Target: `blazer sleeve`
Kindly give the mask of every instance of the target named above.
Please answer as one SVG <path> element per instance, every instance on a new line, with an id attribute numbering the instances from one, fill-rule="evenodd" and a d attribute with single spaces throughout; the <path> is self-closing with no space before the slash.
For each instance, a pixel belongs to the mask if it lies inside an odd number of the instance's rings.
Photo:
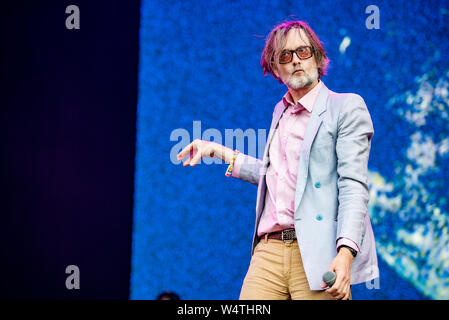
<path id="1" fill-rule="evenodd" d="M 369 112 L 363 99 L 359 95 L 353 94 L 347 94 L 342 104 L 338 118 L 338 132 L 336 142 L 337 168 L 338 178 L 338 216 L 337 235 L 336 239 L 343 237 L 352 240 L 360 249 L 364 227 L 365 216 L 368 210 L 369 193 L 368 182 L 368 164 L 371 142 L 374 132 L 372 121 Z"/>
<path id="2" fill-rule="evenodd" d="M 263 166 L 264 162 L 262 160 L 255 158 L 251 156 L 240 153 L 237 157 L 234 166 L 232 177 L 238 178 L 256 185 L 258 185 L 260 176 L 262 174 L 264 174 Z M 271 125 L 270 126 L 270 132 L 274 129 L 275 121 L 275 116 L 279 114 L 283 110 L 284 106 L 281 100 L 275 107 L 273 112 Z M 267 162 L 268 162 L 268 159 L 263 159 Z M 265 169 L 266 172 L 266 166 Z"/>
<path id="3" fill-rule="evenodd" d="M 260 174 L 260 170 L 262 166 L 262 161 L 256 158 L 240 153 L 239 154 L 236 159 L 232 173 L 232 177 L 238 178 L 244 181 L 246 181 L 256 185 L 258 185 Z"/>

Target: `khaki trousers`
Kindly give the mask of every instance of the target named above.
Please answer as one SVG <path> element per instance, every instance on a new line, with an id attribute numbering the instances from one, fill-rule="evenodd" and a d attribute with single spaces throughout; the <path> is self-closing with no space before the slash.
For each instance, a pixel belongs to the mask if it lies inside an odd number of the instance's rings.
<path id="1" fill-rule="evenodd" d="M 317 291 L 310 290 L 306 277 L 298 245 L 296 240 L 290 243 L 274 239 L 262 239 L 257 245 L 253 254 L 247 274 L 244 280 L 240 295 L 240 300 L 332 300 L 333 298 L 323 290 Z"/>

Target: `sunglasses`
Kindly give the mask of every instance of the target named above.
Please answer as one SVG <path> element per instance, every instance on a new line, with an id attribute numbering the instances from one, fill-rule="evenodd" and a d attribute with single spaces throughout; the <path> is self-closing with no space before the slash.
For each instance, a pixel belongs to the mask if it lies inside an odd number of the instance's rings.
<path id="1" fill-rule="evenodd" d="M 310 46 L 301 46 L 294 50 L 283 50 L 281 53 L 279 57 L 279 63 L 282 64 L 290 63 L 293 59 L 293 54 L 296 53 L 297 57 L 301 60 L 309 59 L 313 54 L 313 48 Z"/>

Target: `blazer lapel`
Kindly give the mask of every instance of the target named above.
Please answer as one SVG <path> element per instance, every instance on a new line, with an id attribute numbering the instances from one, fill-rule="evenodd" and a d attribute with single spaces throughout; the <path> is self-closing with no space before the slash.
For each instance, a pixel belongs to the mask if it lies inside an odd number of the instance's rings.
<path id="1" fill-rule="evenodd" d="M 326 105 L 327 99 L 329 95 L 329 89 L 323 84 L 323 85 L 319 92 L 313 108 L 309 122 L 306 129 L 304 139 L 301 146 L 299 163 L 297 177 L 297 182 L 295 196 L 295 214 L 303 195 L 308 175 L 308 171 L 310 151 L 313 142 L 320 126 L 322 122 L 322 117 L 326 109 Z"/>
<path id="2" fill-rule="evenodd" d="M 270 127 L 269 135 L 267 139 L 266 146 L 264 151 L 263 160 L 264 165 L 268 165 L 269 159 L 267 158 L 270 145 L 275 132 L 277 129 L 278 124 L 283 113 L 287 107 L 284 106 L 283 101 L 280 101 L 276 107 L 276 109 L 275 107 L 276 112 L 273 119 L 271 129 Z"/>

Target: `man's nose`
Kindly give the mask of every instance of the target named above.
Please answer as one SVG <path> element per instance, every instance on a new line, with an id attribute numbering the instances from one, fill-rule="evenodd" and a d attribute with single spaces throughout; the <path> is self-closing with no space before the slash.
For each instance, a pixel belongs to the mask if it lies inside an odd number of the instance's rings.
<path id="1" fill-rule="evenodd" d="M 301 64 L 301 61 L 298 56 L 296 52 L 295 53 L 294 51 L 292 60 L 293 64 L 297 65 L 295 64 Z"/>

